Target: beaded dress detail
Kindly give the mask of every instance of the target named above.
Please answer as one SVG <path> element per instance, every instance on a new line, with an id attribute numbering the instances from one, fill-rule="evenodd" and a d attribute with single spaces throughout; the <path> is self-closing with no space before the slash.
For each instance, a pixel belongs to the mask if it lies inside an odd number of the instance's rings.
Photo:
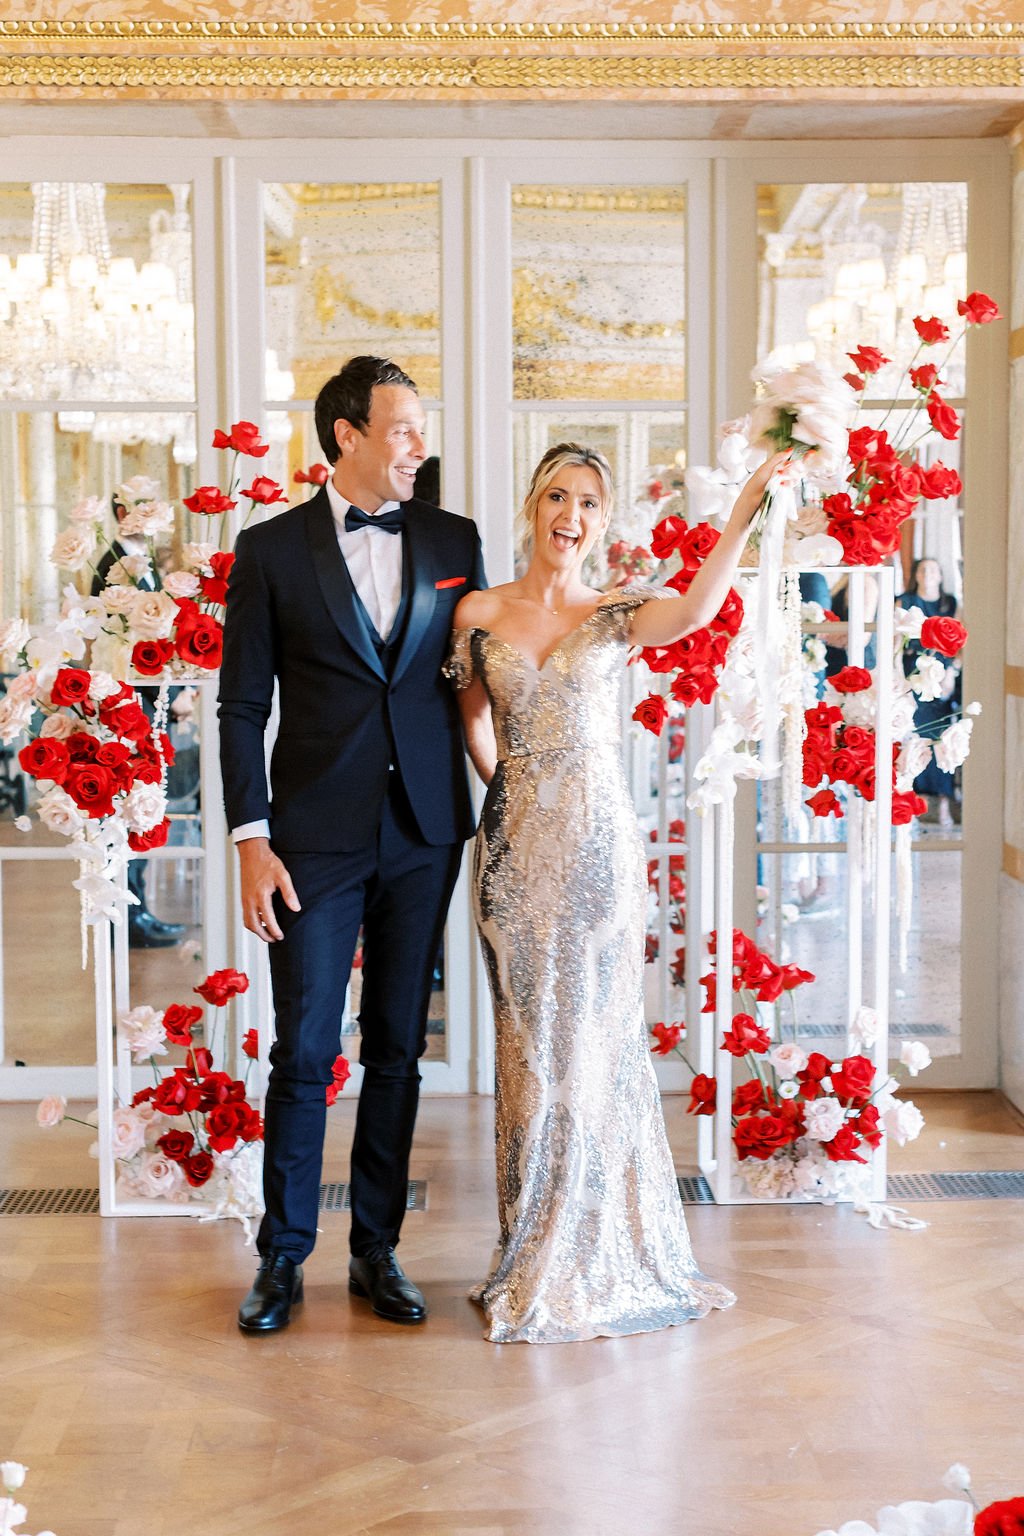
<path id="1" fill-rule="evenodd" d="M 734 1295 L 700 1273 L 693 1257 L 665 1130 L 643 1010 L 643 974 L 647 889 L 645 855 L 621 760 L 620 695 L 633 610 L 657 592 L 635 587 L 614 595 L 558 644 L 540 669 L 504 640 L 479 627 L 456 630 L 446 673 L 458 689 L 480 676 L 491 702 L 499 755 L 474 847 L 474 904 L 496 1019 L 496 1143 L 500 1244 L 492 1274 L 472 1295 L 486 1312 L 492 1342 L 559 1342 L 658 1330 L 733 1304 Z"/>

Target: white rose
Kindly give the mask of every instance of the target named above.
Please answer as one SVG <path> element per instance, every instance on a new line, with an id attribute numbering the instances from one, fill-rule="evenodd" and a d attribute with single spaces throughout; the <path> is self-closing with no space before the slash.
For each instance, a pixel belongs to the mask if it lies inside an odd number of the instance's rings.
<path id="1" fill-rule="evenodd" d="M 900 638 L 916 640 L 920 638 L 921 631 L 926 616 L 922 609 L 915 607 L 904 609 L 897 606 L 895 613 L 894 631 L 896 636 Z"/>
<path id="2" fill-rule="evenodd" d="M 34 701 L 5 698 L 0 701 L 0 740 L 5 744 L 10 744 L 29 727 L 35 708 Z"/>
<path id="3" fill-rule="evenodd" d="M 910 790 L 914 781 L 927 765 L 932 755 L 932 742 L 912 733 L 903 743 L 896 763 L 896 788 L 900 791 Z"/>
<path id="4" fill-rule="evenodd" d="M 964 714 L 970 717 L 978 717 L 982 712 L 982 705 L 977 701 L 973 701 L 964 707 Z"/>
<path id="5" fill-rule="evenodd" d="M 163 577 L 163 590 L 173 598 L 194 598 L 201 590 L 199 577 L 195 573 L 184 571 L 172 571 Z"/>
<path id="6" fill-rule="evenodd" d="M 911 1076 L 915 1076 L 929 1066 L 932 1060 L 929 1049 L 922 1042 L 912 1041 L 902 1043 L 899 1059 L 901 1063 L 906 1066 Z"/>
<path id="7" fill-rule="evenodd" d="M 806 1134 L 810 1139 L 821 1142 L 828 1142 L 832 1140 L 845 1121 L 845 1110 L 836 1098 L 826 1097 L 810 1101 L 805 1109 Z"/>
<path id="8" fill-rule="evenodd" d="M 111 674 L 100 670 L 91 671 L 91 679 L 89 689 L 89 699 L 98 703 L 120 691 L 120 684 Z"/>
<path id="9" fill-rule="evenodd" d="M 135 502 L 146 502 L 154 500 L 159 492 L 159 483 L 153 478 L 141 474 L 130 478 L 119 487 L 119 498 L 124 506 L 130 508 Z"/>
<path id="10" fill-rule="evenodd" d="M 810 624 L 821 624 L 825 622 L 825 610 L 819 603 L 812 601 L 803 601 L 800 610 L 802 622 Z"/>
<path id="11" fill-rule="evenodd" d="M 912 1101 L 896 1101 L 881 1118 L 884 1130 L 900 1147 L 917 1138 L 924 1125 L 924 1117 Z"/>
<path id="12" fill-rule="evenodd" d="M 178 615 L 178 608 L 172 598 L 165 592 L 138 591 L 131 607 L 129 621 L 133 634 L 143 639 L 162 639 L 169 636 Z"/>
<path id="13" fill-rule="evenodd" d="M 850 1035 L 853 1042 L 863 1047 L 871 1047 L 878 1038 L 879 1021 L 875 1010 L 863 1006 L 858 1009 L 850 1027 Z"/>
<path id="14" fill-rule="evenodd" d="M 91 527 L 73 526 L 62 530 L 49 553 L 50 562 L 61 569 L 76 571 L 82 570 L 90 561 L 96 550 L 96 540 Z"/>
<path id="15" fill-rule="evenodd" d="M 9 680 L 6 691 L 7 697 L 21 701 L 35 699 L 38 689 L 38 679 L 36 673 L 31 670 L 17 675 Z"/>
<path id="16" fill-rule="evenodd" d="M 166 794 L 159 784 L 149 784 L 140 782 L 135 784 L 123 801 L 123 815 L 129 830 L 136 833 L 145 833 L 162 822 L 166 814 Z"/>
<path id="17" fill-rule="evenodd" d="M 68 515 L 72 522 L 78 524 L 94 524 L 102 521 L 105 516 L 105 506 L 101 498 L 94 496 L 89 496 L 76 504 L 71 510 Z"/>
<path id="18" fill-rule="evenodd" d="M 211 557 L 217 552 L 217 545 L 210 542 L 191 542 L 184 545 L 182 551 L 182 559 L 184 567 L 204 575 L 212 575 Z"/>
<path id="19" fill-rule="evenodd" d="M 123 556 L 110 567 L 107 574 L 107 582 L 125 582 L 136 583 L 145 578 L 152 578 L 153 572 L 152 564 L 148 555 L 144 553 Z"/>
<path id="20" fill-rule="evenodd" d="M 944 772 L 951 773 L 963 763 L 969 754 L 973 720 L 969 718 L 961 718 L 948 726 L 935 745 L 934 752 L 937 765 Z"/>
<path id="21" fill-rule="evenodd" d="M 92 650 L 92 661 L 94 666 L 108 673 L 116 679 L 125 680 L 129 671 L 132 647 L 123 640 L 115 636 L 104 633 L 94 643 Z"/>
<path id="22" fill-rule="evenodd" d="M 161 533 L 174 531 L 174 513 L 170 503 L 155 501 L 146 501 L 136 504 L 121 521 L 120 532 L 130 536 L 142 536 L 151 538 Z"/>
<path id="23" fill-rule="evenodd" d="M 769 1059 L 783 1079 L 791 1079 L 806 1068 L 808 1061 L 807 1054 L 792 1042 L 785 1042 L 773 1048 L 769 1054 Z"/>
<path id="24" fill-rule="evenodd" d="M 130 611 L 138 590 L 133 584 L 124 583 L 105 586 L 102 593 L 102 600 L 108 615 L 116 617 L 127 615 Z"/>
<path id="25" fill-rule="evenodd" d="M 960 1492 L 969 1493 L 971 1486 L 971 1473 L 963 1464 L 956 1463 L 949 1467 L 942 1478 L 942 1485 L 952 1492 Z"/>
<path id="26" fill-rule="evenodd" d="M 118 1108 L 112 1114 L 112 1149 L 115 1157 L 124 1160 L 132 1157 L 145 1146 L 145 1125 L 131 1108 Z"/>
<path id="27" fill-rule="evenodd" d="M 894 696 L 892 706 L 892 732 L 895 740 L 903 740 L 912 729 L 917 705 L 917 701 L 908 683 L 905 679 L 903 684 Z"/>
<path id="28" fill-rule="evenodd" d="M 141 1005 L 131 1010 L 120 1013 L 117 1020 L 118 1033 L 136 1061 L 142 1061 L 156 1054 L 166 1054 L 166 1040 L 163 1024 L 163 1012 L 146 1005 Z M 135 1119 L 142 1123 L 141 1116 Z"/>
<path id="29" fill-rule="evenodd" d="M 67 1106 L 67 1099 L 61 1095 L 51 1095 L 43 1099 L 37 1107 L 36 1116 L 37 1124 L 43 1128 L 51 1128 L 61 1123 L 65 1117 Z"/>
<path id="30" fill-rule="evenodd" d="M 137 1176 L 141 1192 L 148 1198 L 167 1197 L 179 1190 L 184 1181 L 184 1175 L 179 1165 L 160 1153 L 148 1153 L 143 1157 Z"/>
<path id="31" fill-rule="evenodd" d="M 50 830 L 69 837 L 77 836 L 85 827 L 87 819 L 65 791 L 55 786 L 40 799 L 37 809 L 40 820 Z"/>
<path id="32" fill-rule="evenodd" d="M 0 621 L 0 657 L 13 659 L 26 645 L 30 637 L 30 631 L 27 622 L 21 618 Z"/>
<path id="33" fill-rule="evenodd" d="M 57 712 L 46 716 L 40 730 L 40 736 L 57 740 L 65 740 L 77 730 L 79 722 L 72 716 Z"/>
<path id="34" fill-rule="evenodd" d="M 921 701 L 932 701 L 940 697 L 947 668 L 946 663 L 938 658 L 923 653 L 919 658 L 914 672 L 910 676 L 909 680 L 911 687 Z"/>
<path id="35" fill-rule="evenodd" d="M 0 1462 L 0 1481 L 8 1492 L 14 1492 L 23 1486 L 28 1469 L 25 1465 L 12 1461 Z M 21 1522 L 15 1520 L 15 1524 Z"/>

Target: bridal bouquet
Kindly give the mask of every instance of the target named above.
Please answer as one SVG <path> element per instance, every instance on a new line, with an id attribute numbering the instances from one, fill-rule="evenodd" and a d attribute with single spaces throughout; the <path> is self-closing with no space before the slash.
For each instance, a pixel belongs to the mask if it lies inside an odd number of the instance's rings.
<path id="1" fill-rule="evenodd" d="M 106 566 L 99 596 L 77 599 L 92 622 L 92 664 L 120 679 L 131 675 L 158 683 L 197 677 L 215 671 L 221 664 L 227 583 L 234 556 L 227 546 L 227 517 L 242 498 L 249 503 L 246 522 L 256 508 L 288 501 L 283 489 L 271 478 L 256 474 L 243 490 L 238 461 L 244 457 L 260 458 L 270 450 L 253 423 L 243 421 L 214 433 L 213 447 L 231 453 L 227 492 L 214 485 L 201 486 L 181 503 L 193 515 L 205 519 L 213 537 L 181 545 L 179 563 L 161 570 L 162 545 L 175 526 L 174 506 L 160 498 L 158 482 L 139 475 L 120 486 L 115 499 L 124 512 L 113 539 L 104 534 L 105 505 L 97 496 L 89 497 L 71 509 L 71 526 L 60 534 L 49 556 L 53 565 L 78 575 Z M 118 556 L 113 543 L 129 537 L 140 550 Z"/>
<path id="2" fill-rule="evenodd" d="M 887 1075 L 881 1078 L 869 1058 L 858 1052 L 835 1061 L 820 1052 L 803 1050 L 796 1037 L 795 1014 L 791 1039 L 783 1040 L 762 1022 L 762 1010 L 816 978 L 795 964 L 778 964 L 741 930 L 732 930 L 731 983 L 738 1009 L 720 1045 L 748 1069 L 748 1078 L 733 1089 L 729 1110 L 734 1150 L 750 1192 L 757 1198 L 829 1200 L 858 1191 L 857 1166 L 863 1168 L 886 1134 L 902 1146 L 918 1136 L 925 1121 L 912 1101 L 896 1099 L 899 1082 Z M 711 1116 L 721 1111 L 716 1076 L 693 1072 L 688 1113 Z M 684 1025 L 655 1025 L 655 1054 L 677 1053 L 685 1060 Z M 700 979 L 706 995 L 702 1013 L 716 1012 L 719 965 L 717 934 L 711 933 L 709 949 L 716 965 Z M 850 1031 L 855 1044 L 869 1049 L 877 1037 L 877 1018 L 871 1010 L 861 1008 Z M 921 1042 L 906 1042 L 901 1049 L 900 1061 L 913 1077 L 930 1064 L 930 1053 Z"/>

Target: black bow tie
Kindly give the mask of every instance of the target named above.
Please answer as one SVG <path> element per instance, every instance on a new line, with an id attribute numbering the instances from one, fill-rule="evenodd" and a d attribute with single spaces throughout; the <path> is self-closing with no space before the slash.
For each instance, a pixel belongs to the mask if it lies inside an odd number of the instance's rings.
<path id="1" fill-rule="evenodd" d="M 404 526 L 405 516 L 404 507 L 398 506 L 374 516 L 369 515 L 358 507 L 350 505 L 345 514 L 344 525 L 346 531 L 351 532 L 363 528 L 373 528 L 392 534 L 399 534 Z"/>

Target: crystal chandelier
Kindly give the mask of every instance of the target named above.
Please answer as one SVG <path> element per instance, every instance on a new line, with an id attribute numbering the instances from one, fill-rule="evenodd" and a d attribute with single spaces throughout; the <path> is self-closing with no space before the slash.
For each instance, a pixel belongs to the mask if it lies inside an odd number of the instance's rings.
<path id="1" fill-rule="evenodd" d="M 15 254 L 0 252 L 0 398 L 11 400 L 136 404 L 151 401 L 191 401 L 195 394 L 191 235 L 187 184 L 170 186 L 174 210 L 156 210 L 149 218 L 149 259 L 137 266 L 132 256 L 113 256 L 104 208 L 106 191 L 103 183 L 33 183 L 32 249 Z M 160 441 L 176 440 L 183 417 L 169 415 L 160 422 L 150 417 L 145 428 L 148 440 L 161 431 Z M 77 430 L 92 430 L 88 409 L 62 413 Z M 110 420 L 102 422 L 107 440 L 116 429 Z"/>

